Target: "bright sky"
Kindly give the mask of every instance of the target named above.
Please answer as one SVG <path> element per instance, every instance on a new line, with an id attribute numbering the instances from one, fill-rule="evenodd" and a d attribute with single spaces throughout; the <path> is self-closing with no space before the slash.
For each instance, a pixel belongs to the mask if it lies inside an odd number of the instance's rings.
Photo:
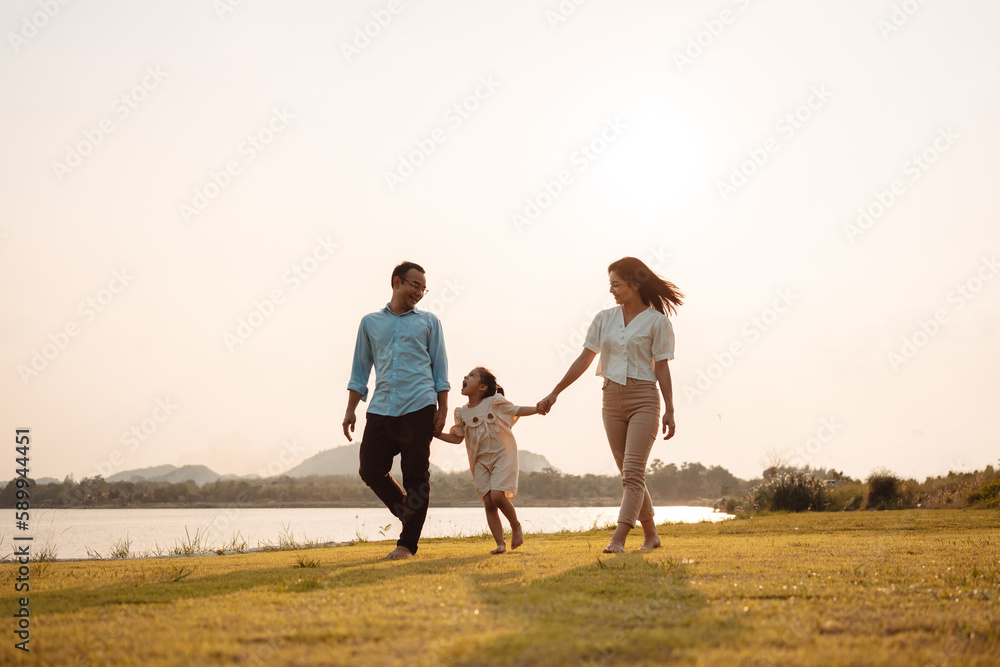
<path id="1" fill-rule="evenodd" d="M 1000 5 L 993 1 L 693 2 L 489 2 L 188 0 L 173 2 L 7 0 L 2 7 L 0 163 L 0 429 L 9 444 L 6 478 L 14 476 L 14 430 L 30 427 L 32 475 L 83 477 L 160 464 L 203 463 L 221 473 L 281 473 L 316 452 L 344 443 L 341 424 L 358 320 L 388 302 L 391 267 L 405 258 L 425 265 L 430 292 L 422 304 L 444 322 L 455 407 L 461 376 L 476 364 L 492 367 L 514 403 L 533 404 L 551 390 L 575 355 L 594 312 L 608 305 L 606 266 L 624 255 L 638 256 L 688 295 L 674 321 L 676 438 L 655 445 L 653 458 L 720 465 L 745 478 L 758 475 L 769 453 L 863 477 L 878 465 L 917 478 L 997 463 L 1000 352 L 999 175 Z M 600 381 L 590 372 L 564 393 L 550 415 L 525 418 L 514 429 L 519 443 L 569 473 L 614 473 L 600 417 Z M 435 441 L 431 459 L 450 470 L 466 466 L 463 448 Z"/>

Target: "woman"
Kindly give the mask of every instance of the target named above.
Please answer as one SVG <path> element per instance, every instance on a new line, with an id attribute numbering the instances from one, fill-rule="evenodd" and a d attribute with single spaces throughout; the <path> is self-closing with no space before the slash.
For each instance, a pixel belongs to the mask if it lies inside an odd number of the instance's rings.
<path id="1" fill-rule="evenodd" d="M 597 314 L 589 328 L 582 352 L 550 394 L 537 404 L 540 413 L 547 414 L 561 392 L 579 378 L 600 352 L 597 374 L 604 377 L 603 398 L 603 421 L 612 452 L 622 476 L 623 494 L 617 527 L 604 553 L 624 553 L 626 536 L 639 520 L 644 530 L 642 549 L 658 548 L 661 543 L 656 531 L 651 500 L 645 485 L 646 464 L 660 424 L 660 403 L 656 388 L 658 382 L 665 406 L 661 425 L 666 439 L 673 437 L 675 429 L 671 381 L 667 360 L 674 358 L 674 335 L 667 313 L 675 313 L 684 296 L 676 286 L 653 273 L 640 259 L 625 257 L 608 266 L 611 293 L 618 305 Z"/>

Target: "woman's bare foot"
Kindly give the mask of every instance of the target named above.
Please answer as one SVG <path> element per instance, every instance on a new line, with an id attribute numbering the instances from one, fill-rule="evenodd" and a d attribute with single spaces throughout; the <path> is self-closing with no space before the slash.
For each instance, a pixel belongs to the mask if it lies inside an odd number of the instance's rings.
<path id="1" fill-rule="evenodd" d="M 499 543 L 495 549 L 490 552 L 492 554 L 502 554 L 506 552 L 506 543 Z"/>
<path id="2" fill-rule="evenodd" d="M 617 544 L 611 541 L 608 546 L 603 549 L 603 553 L 625 553 L 624 545 Z"/>
<path id="3" fill-rule="evenodd" d="M 661 547 L 661 541 L 658 535 L 655 535 L 651 537 L 646 537 L 640 549 L 641 550 L 649 550 Z"/>
<path id="4" fill-rule="evenodd" d="M 398 546 L 384 558 L 389 559 L 403 559 L 412 557 L 414 554 L 410 550 L 402 546 Z"/>
<path id="5" fill-rule="evenodd" d="M 512 539 L 511 548 L 516 549 L 521 546 L 524 542 L 524 538 L 521 524 L 517 522 L 517 524 L 511 527 Z"/>

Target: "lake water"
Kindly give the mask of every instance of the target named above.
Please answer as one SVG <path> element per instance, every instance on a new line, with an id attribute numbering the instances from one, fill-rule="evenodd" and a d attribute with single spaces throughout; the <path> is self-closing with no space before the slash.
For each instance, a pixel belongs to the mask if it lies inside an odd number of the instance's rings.
<path id="1" fill-rule="evenodd" d="M 125 539 L 131 540 L 130 552 L 135 555 L 169 551 L 176 545 L 192 542 L 196 534 L 205 552 L 225 546 L 238 534 L 249 548 L 278 543 L 284 535 L 298 541 L 345 542 L 360 538 L 371 540 L 397 539 L 401 524 L 384 508 L 178 508 L 174 509 L 61 509 L 32 511 L 33 553 L 47 545 L 54 547 L 57 560 L 87 558 L 89 549 L 106 557 L 114 546 Z M 617 517 L 618 507 L 517 507 L 517 513 L 526 533 L 584 530 L 613 524 Z M 438 508 L 429 509 L 422 537 L 452 537 L 477 536 L 489 532 L 482 507 Z M 656 522 L 685 522 L 718 521 L 732 517 L 705 507 L 655 507 Z M 8 556 L 13 550 L 11 529 L 4 525 L 0 534 L 0 556 Z"/>

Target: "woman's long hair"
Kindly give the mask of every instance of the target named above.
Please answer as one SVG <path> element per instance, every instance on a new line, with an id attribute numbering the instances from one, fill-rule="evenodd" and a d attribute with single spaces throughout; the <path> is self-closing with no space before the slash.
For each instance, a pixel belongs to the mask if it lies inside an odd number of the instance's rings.
<path id="1" fill-rule="evenodd" d="M 495 375 L 489 370 L 483 367 L 475 367 L 481 379 L 482 383 L 487 386 L 487 390 L 484 395 L 484 398 L 492 396 L 498 393 L 504 396 L 504 390 L 497 382 Z"/>
<path id="2" fill-rule="evenodd" d="M 682 305 L 684 294 L 672 283 L 664 279 L 651 271 L 643 261 L 633 257 L 624 257 L 610 264 L 608 268 L 609 273 L 613 272 L 628 283 L 639 290 L 640 297 L 645 305 L 651 306 L 662 314 L 676 314 L 676 307 Z"/>

